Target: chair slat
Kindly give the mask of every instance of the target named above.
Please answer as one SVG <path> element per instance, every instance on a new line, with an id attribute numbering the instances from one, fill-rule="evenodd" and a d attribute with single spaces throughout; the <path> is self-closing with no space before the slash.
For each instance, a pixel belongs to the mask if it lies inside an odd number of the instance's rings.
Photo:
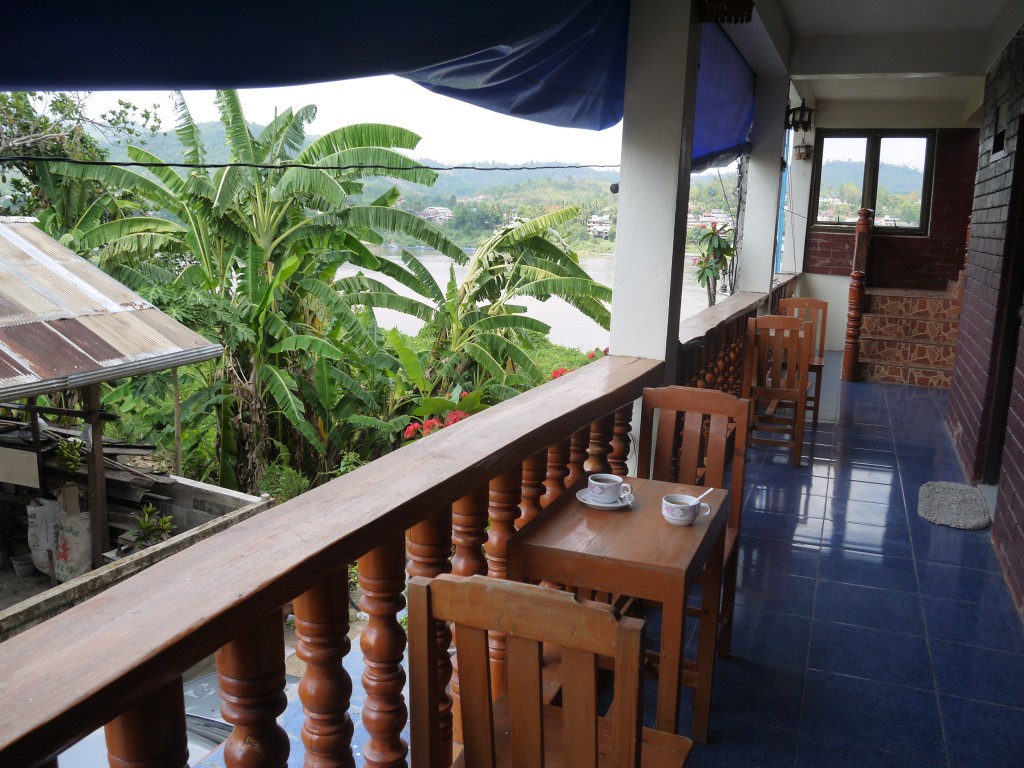
<path id="1" fill-rule="evenodd" d="M 597 768 L 597 711 L 596 659 L 594 655 L 572 649 L 563 649 L 562 664 L 563 676 L 563 739 L 566 768 Z"/>
<path id="2" fill-rule="evenodd" d="M 541 643 L 512 635 L 507 638 L 507 685 L 510 704 L 511 746 L 512 765 L 516 768 L 542 768 L 544 764 L 544 745 L 541 652 Z"/>
<path id="3" fill-rule="evenodd" d="M 489 660 L 486 631 L 466 624 L 456 623 L 457 655 L 460 674 L 460 691 L 462 707 L 465 764 L 477 768 L 492 767 L 496 765 L 493 725 L 493 713 L 489 667 Z"/>

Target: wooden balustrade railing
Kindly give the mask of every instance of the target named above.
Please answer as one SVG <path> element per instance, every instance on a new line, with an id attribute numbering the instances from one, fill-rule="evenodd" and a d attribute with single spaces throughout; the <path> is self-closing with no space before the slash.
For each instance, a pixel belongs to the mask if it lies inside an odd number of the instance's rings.
<path id="1" fill-rule="evenodd" d="M 283 706 L 283 652 L 279 606 L 294 601 L 298 656 L 307 666 L 298 692 L 305 718 L 301 733 L 308 765 L 351 766 L 353 725 L 348 710 L 353 685 L 341 663 L 348 651 L 347 564 L 358 561 L 361 609 L 370 617 L 359 642 L 365 660 L 363 723 L 370 739 L 362 748 L 366 766 L 404 766 L 408 747 L 400 737 L 408 715 L 402 691 L 406 676 L 401 664 L 406 638 L 398 619 L 406 574 L 504 572 L 505 544 L 522 514 L 534 514 L 588 471 L 625 471 L 631 405 L 644 387 L 663 383 L 661 362 L 613 355 L 481 413 L 198 543 L 50 620 L 0 644 L 0 699 L 8 703 L 0 714 L 0 765 L 52 766 L 54 757 L 83 736 L 106 723 L 108 748 L 121 764 L 180 767 L 185 736 L 180 678 L 188 668 L 216 651 L 226 716 L 237 728 L 224 753 L 227 766 L 280 765 L 287 745 L 274 719 Z M 458 733 L 458 705 L 442 700 L 441 731 Z M 493 663 L 503 664 L 503 638 L 493 638 Z M 439 688 L 446 686 L 451 671 L 443 660 L 437 671 Z M 437 627 L 437 644 L 448 646 L 447 628 Z"/>
<path id="2" fill-rule="evenodd" d="M 739 393 L 742 383 L 743 340 L 745 336 L 747 318 L 757 315 L 758 309 L 770 298 L 765 293 L 739 292 L 681 323 L 677 382 L 683 385 L 717 389 L 735 394 Z"/>
<path id="3" fill-rule="evenodd" d="M 223 751 L 227 766 L 282 765 L 289 743 L 274 719 L 283 710 L 283 646 L 278 605 L 294 600 L 298 657 L 307 665 L 299 691 L 304 717 L 301 735 L 308 765 L 354 766 L 349 708 L 353 685 L 341 662 L 350 651 L 347 564 L 358 560 L 362 610 L 370 617 L 359 641 L 365 662 L 363 723 L 370 739 L 362 748 L 367 766 L 403 766 L 408 749 L 400 734 L 408 718 L 402 658 L 407 639 L 398 621 L 406 573 L 431 576 L 446 572 L 504 577 L 507 537 L 572 485 L 594 471 L 626 474 L 633 402 L 643 387 L 661 383 L 661 363 L 633 358 L 609 357 L 443 431 L 203 542 L 0 646 L 0 695 L 6 701 L 33 700 L 33 707 L 9 707 L 0 718 L 0 765 L 53 766 L 56 754 L 105 722 L 108 748 L 115 763 L 177 767 L 185 740 L 180 678 L 186 669 L 215 651 L 227 718 L 237 729 Z M 681 326 L 684 382 L 730 390 L 739 384 L 737 343 L 746 320 L 769 298 L 764 294 L 737 294 Z M 457 670 L 442 653 L 436 680 L 441 691 L 451 682 L 452 698 L 441 696 L 441 734 L 460 736 Z M 504 668 L 504 638 L 491 636 L 492 665 Z M 446 648 L 452 639 L 448 627 L 438 624 L 436 642 Z M 69 636 L 78 638 L 75 655 L 64 653 Z"/>

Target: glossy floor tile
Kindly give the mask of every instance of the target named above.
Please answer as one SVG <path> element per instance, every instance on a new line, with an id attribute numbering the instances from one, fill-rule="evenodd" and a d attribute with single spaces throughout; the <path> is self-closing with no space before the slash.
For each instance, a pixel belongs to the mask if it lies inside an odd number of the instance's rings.
<path id="1" fill-rule="evenodd" d="M 792 468 L 788 450 L 752 449 L 746 474 L 735 624 L 731 658 L 717 662 L 709 744 L 696 746 L 691 766 L 791 766 L 799 768 L 971 766 L 1018 768 L 1024 764 L 1024 626 L 1011 600 L 987 531 L 963 531 L 930 524 L 916 515 L 920 486 L 931 481 L 965 482 L 945 425 L 946 392 L 893 385 L 838 383 L 839 355 L 827 357 L 819 430 L 807 432 L 801 468 Z M 680 718 L 685 732 L 689 713 Z"/>

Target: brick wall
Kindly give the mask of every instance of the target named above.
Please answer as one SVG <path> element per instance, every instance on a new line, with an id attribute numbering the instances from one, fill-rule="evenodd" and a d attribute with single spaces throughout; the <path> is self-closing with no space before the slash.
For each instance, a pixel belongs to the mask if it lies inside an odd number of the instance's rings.
<path id="1" fill-rule="evenodd" d="M 955 281 L 963 264 L 963 249 L 968 219 L 970 215 L 978 153 L 978 131 L 971 129 L 946 129 L 937 131 L 934 175 L 928 236 L 876 235 L 872 240 L 871 266 L 868 278 L 870 285 L 944 290 L 949 281 Z M 854 234 L 812 230 L 808 235 L 804 271 L 819 274 L 849 276 L 851 268 Z"/>
<path id="2" fill-rule="evenodd" d="M 1006 430 L 1000 467 L 999 494 L 991 536 L 1018 608 L 1024 611 L 1024 427 L 1024 333 L 1018 341 L 1013 382 L 1006 422 L 992 414 L 996 354 L 1003 325 L 1012 322 L 1016 307 L 1008 308 L 1004 289 L 1006 262 L 1013 248 L 1007 248 L 1007 224 L 1024 216 L 1019 201 L 1011 211 L 1011 192 L 1017 154 L 1016 149 L 1024 104 L 1024 83 L 1018 75 L 1024 68 L 1024 31 L 1022 27 L 987 76 L 974 198 L 973 219 L 957 358 L 950 390 L 947 420 L 961 458 L 973 480 L 980 478 L 990 429 Z M 1004 150 L 993 154 L 994 117 L 997 105 L 1003 105 L 1008 116 Z"/>

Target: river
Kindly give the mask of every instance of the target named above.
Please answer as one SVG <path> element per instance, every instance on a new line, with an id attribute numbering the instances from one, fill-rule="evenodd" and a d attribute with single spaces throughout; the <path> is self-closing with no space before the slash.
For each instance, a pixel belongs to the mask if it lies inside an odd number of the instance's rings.
<path id="1" fill-rule="evenodd" d="M 609 332 L 560 299 L 551 298 L 544 302 L 526 297 L 520 303 L 528 307 L 529 315 L 552 326 L 549 337 L 553 343 L 587 351 L 597 348 L 603 349 L 609 345 Z M 691 261 L 687 259 L 680 316 L 686 318 L 707 307 L 706 291 L 692 278 Z M 615 267 L 615 254 L 580 254 L 580 264 L 592 278 L 608 286 L 612 286 Z M 443 289 L 448 283 L 451 260 L 440 252 L 424 248 L 409 248 L 411 252 L 420 260 Z M 422 321 L 392 310 L 375 309 L 375 317 L 382 328 L 395 328 L 409 335 L 417 333 L 422 325 Z M 401 263 L 400 248 L 383 246 L 373 249 L 377 256 Z M 382 282 L 403 295 L 414 295 L 411 291 L 387 278 L 380 278 Z M 338 277 L 355 274 L 358 269 L 347 265 L 339 269 Z M 463 266 L 455 265 L 456 280 L 460 282 L 467 269 Z"/>

